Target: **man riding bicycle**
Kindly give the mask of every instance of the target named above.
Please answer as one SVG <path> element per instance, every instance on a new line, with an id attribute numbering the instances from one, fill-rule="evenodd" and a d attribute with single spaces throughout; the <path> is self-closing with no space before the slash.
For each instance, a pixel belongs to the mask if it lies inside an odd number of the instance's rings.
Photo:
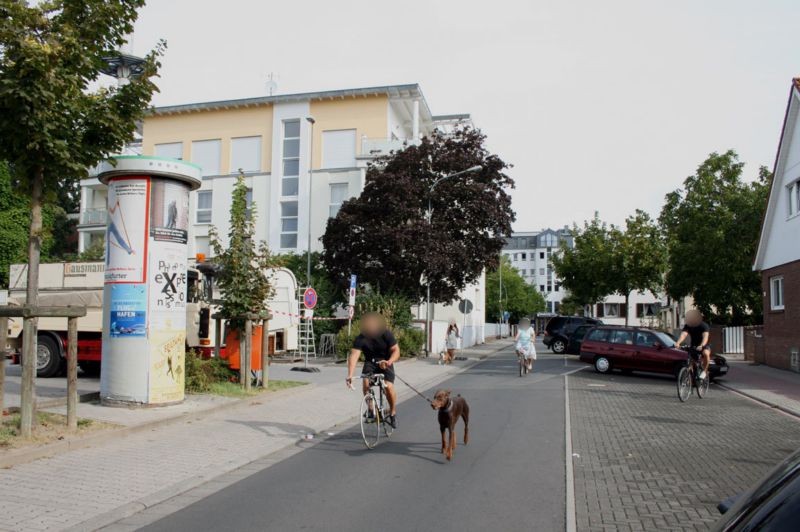
<path id="1" fill-rule="evenodd" d="M 348 359 L 348 375 L 346 381 L 347 387 L 352 388 L 352 381 L 356 365 L 363 352 L 365 361 L 362 371 L 362 375 L 383 374 L 388 400 L 391 412 L 387 419 L 392 428 L 397 428 L 396 415 L 396 408 L 397 396 L 394 386 L 395 375 L 393 365 L 400 357 L 400 351 L 396 340 L 391 331 L 387 329 L 385 321 L 381 315 L 372 311 L 363 316 L 361 322 L 361 333 L 356 337 Z M 362 382 L 362 389 L 364 394 L 368 394 L 370 383 L 366 377 Z"/>
<path id="2" fill-rule="evenodd" d="M 688 336 L 690 340 L 690 346 L 703 354 L 702 368 L 702 372 L 699 376 L 700 379 L 705 379 L 707 375 L 710 362 L 711 351 L 709 341 L 710 331 L 710 327 L 703 319 L 702 313 L 696 309 L 691 309 L 686 312 L 685 319 L 685 324 L 678 339 L 677 344 L 681 346 Z"/>

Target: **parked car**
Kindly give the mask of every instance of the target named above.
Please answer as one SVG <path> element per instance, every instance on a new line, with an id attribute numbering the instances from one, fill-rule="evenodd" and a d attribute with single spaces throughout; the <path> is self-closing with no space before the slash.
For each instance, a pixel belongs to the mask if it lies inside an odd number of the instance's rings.
<path id="1" fill-rule="evenodd" d="M 565 353 L 568 354 L 579 355 L 581 347 L 587 333 L 596 326 L 593 324 L 587 324 L 585 325 L 581 325 L 576 328 L 569 337 Z"/>
<path id="2" fill-rule="evenodd" d="M 665 333 L 645 328 L 617 326 L 597 326 L 588 333 L 582 343 L 580 353 L 580 360 L 594 365 L 598 372 L 607 373 L 615 369 L 626 371 L 641 371 L 672 374 L 676 375 L 687 362 L 687 353 L 679 348 L 672 337 Z M 712 354 L 709 369 L 711 380 L 726 375 L 729 369 L 726 359 L 722 356 Z"/>
<path id="3" fill-rule="evenodd" d="M 795 531 L 800 525 L 800 449 L 779 464 L 751 489 L 740 495 L 732 497 L 719 504 L 718 508 L 723 515 L 711 529 L 715 532 L 727 532 L 751 530 L 768 531 Z"/>
<path id="4" fill-rule="evenodd" d="M 555 354 L 562 354 L 566 352 L 569 344 L 569 338 L 578 327 L 582 325 L 598 325 L 603 323 L 593 318 L 573 316 L 555 316 L 549 320 L 545 327 L 543 343 L 552 350 Z"/>

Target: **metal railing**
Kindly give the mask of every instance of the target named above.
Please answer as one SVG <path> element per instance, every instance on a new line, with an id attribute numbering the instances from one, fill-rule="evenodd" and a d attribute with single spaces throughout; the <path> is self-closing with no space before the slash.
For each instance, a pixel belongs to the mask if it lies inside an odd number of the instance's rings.
<path id="1" fill-rule="evenodd" d="M 362 137 L 361 148 L 361 156 L 370 156 L 375 157 L 384 155 L 388 155 L 392 151 L 398 151 L 403 149 L 409 145 L 416 145 L 418 141 L 411 139 L 374 138 Z"/>
<path id="2" fill-rule="evenodd" d="M 80 212 L 80 225 L 102 225 L 106 224 L 107 218 L 107 209 L 103 208 L 101 209 L 86 209 Z"/>

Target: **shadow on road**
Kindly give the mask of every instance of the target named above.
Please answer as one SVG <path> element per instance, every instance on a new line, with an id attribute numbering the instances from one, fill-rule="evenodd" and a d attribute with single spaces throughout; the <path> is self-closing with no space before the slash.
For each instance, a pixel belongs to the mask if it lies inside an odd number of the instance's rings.
<path id="1" fill-rule="evenodd" d="M 343 453 L 348 456 L 353 457 L 390 455 L 395 456 L 404 456 L 439 464 L 446 462 L 441 452 L 441 445 L 435 442 L 427 443 L 417 443 L 407 442 L 395 439 L 383 440 L 373 449 L 367 449 L 364 445 L 360 430 L 348 430 L 323 439 L 311 447 L 316 451 L 333 452 L 338 454 Z M 306 442 L 301 441 L 295 444 L 299 447 L 306 448 Z M 439 460 L 432 458 L 436 456 L 442 456 Z"/>

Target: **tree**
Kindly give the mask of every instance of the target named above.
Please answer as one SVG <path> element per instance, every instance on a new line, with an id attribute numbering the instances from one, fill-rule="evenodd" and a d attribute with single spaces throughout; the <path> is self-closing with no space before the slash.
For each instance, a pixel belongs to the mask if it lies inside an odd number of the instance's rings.
<path id="1" fill-rule="evenodd" d="M 613 226 L 609 233 L 612 252 L 612 271 L 607 283 L 611 290 L 625 297 L 625 308 L 629 309 L 629 299 L 631 292 L 648 290 L 656 294 L 662 287 L 665 268 L 665 247 L 658 227 L 646 212 L 637 209 L 635 214 L 627 218 L 624 231 Z M 628 324 L 628 312 L 625 312 L 625 324 Z"/>
<path id="2" fill-rule="evenodd" d="M 43 205 L 46 199 L 55 197 L 65 181 L 75 181 L 101 160 L 121 150 L 126 142 L 133 138 L 136 122 L 141 119 L 156 88 L 151 79 L 157 74 L 162 46 L 147 55 L 140 75 L 121 87 L 90 90 L 111 55 L 125 42 L 125 35 L 132 32 L 138 9 L 144 5 L 144 0 L 51 0 L 30 4 L 21 1 L 0 0 L 0 158 L 10 163 L 22 189 L 30 200 L 30 222 L 28 236 L 28 253 L 27 305 L 38 305 L 38 274 L 43 233 Z M 30 373 L 36 352 L 36 319 L 25 319 L 23 363 L 23 398 L 32 397 Z M 23 405 L 22 420 L 22 435 L 29 436 L 33 413 Z"/>
<path id="3" fill-rule="evenodd" d="M 243 316 L 247 314 L 259 314 L 267 310 L 268 300 L 273 294 L 273 288 L 266 271 L 273 266 L 268 247 L 264 241 L 256 245 L 254 221 L 256 217 L 256 204 L 247 205 L 247 187 L 244 180 L 244 174 L 239 173 L 232 195 L 230 222 L 227 246 L 223 245 L 215 228 L 209 230 L 210 244 L 215 254 L 214 262 L 221 267 L 216 279 L 217 284 L 223 296 L 219 314 L 229 321 L 233 329 L 244 330 L 246 320 Z"/>
<path id="4" fill-rule="evenodd" d="M 762 301 L 760 276 L 751 269 L 758 243 L 761 222 L 765 208 L 771 174 L 765 167 L 760 167 L 757 180 L 747 183 L 742 179 L 743 167 L 735 151 L 730 150 L 722 154 L 713 153 L 699 166 L 695 174 L 685 180 L 682 188 L 668 194 L 659 219 L 666 237 L 668 253 L 667 294 L 676 299 L 691 295 L 697 307 L 708 316 L 715 312 L 721 320 L 739 324 L 760 318 Z"/>
<path id="5" fill-rule="evenodd" d="M 517 321 L 524 317 L 529 317 L 546 309 L 546 302 L 542 294 L 524 280 L 519 273 L 510 263 L 507 258 L 503 258 L 500 268 L 496 268 L 486 274 L 486 320 L 498 320 L 502 311 L 509 311 L 511 321 Z M 500 299 L 500 277 L 502 273 L 502 303 Z"/>
<path id="6" fill-rule="evenodd" d="M 11 264 L 25 261 L 25 249 L 30 218 L 29 202 L 17 189 L 8 170 L 7 164 L 0 162 L 0 286 L 7 287 L 9 282 L 9 268 Z"/>
<path id="7" fill-rule="evenodd" d="M 582 305 L 593 305 L 615 291 L 612 284 L 615 269 L 614 246 L 609 228 L 596 215 L 590 222 L 584 222 L 584 228 L 572 227 L 573 246 L 562 240 L 559 251 L 553 254 L 552 261 L 556 273 L 561 282 L 562 287 L 569 291 L 572 302 Z"/>
<path id="8" fill-rule="evenodd" d="M 381 158 L 368 168 L 364 190 L 359 197 L 345 202 L 335 218 L 329 220 L 323 240 L 324 247 L 323 262 L 339 286 L 345 288 L 351 273 L 380 293 L 400 295 L 414 302 L 422 302 L 426 293 L 426 279 L 430 280 L 432 302 L 448 302 L 454 300 L 461 289 L 478 278 L 487 266 L 497 264 L 497 257 L 509 234 L 514 217 L 510 197 L 505 189 L 513 187 L 513 181 L 503 171 L 510 166 L 484 147 L 485 136 L 478 130 L 464 127 L 447 136 L 437 131 L 419 143 Z M 442 181 L 431 196 L 430 187 L 437 179 L 479 165 L 481 170 Z M 433 208 L 431 219 L 426 216 L 429 199 Z"/>

